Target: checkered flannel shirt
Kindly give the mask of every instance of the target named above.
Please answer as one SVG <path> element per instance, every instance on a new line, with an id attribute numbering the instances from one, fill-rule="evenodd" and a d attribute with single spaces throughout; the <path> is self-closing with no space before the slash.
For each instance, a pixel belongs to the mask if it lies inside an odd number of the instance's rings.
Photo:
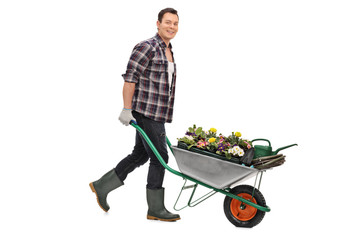
<path id="1" fill-rule="evenodd" d="M 155 36 L 136 45 L 133 50 L 128 63 L 126 73 L 122 75 L 126 82 L 136 83 L 134 95 L 132 101 L 132 110 L 134 110 L 153 120 L 163 122 L 172 122 L 174 100 L 175 94 L 176 70 L 176 66 L 174 63 L 174 72 L 171 83 L 169 82 L 168 73 L 168 61 L 165 54 L 166 45 L 159 35 L 157 33 Z M 171 44 L 169 44 L 170 51 L 172 47 Z"/>

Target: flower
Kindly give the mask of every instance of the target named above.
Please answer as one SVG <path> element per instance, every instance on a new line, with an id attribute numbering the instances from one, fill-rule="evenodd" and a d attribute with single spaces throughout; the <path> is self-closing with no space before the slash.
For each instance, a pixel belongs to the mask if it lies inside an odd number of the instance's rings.
<path id="1" fill-rule="evenodd" d="M 244 154 L 244 150 L 238 146 L 234 146 L 234 147 L 228 150 L 228 154 L 229 153 L 235 156 L 237 155 L 238 156 L 243 156 Z"/>
<path id="2" fill-rule="evenodd" d="M 251 146 L 248 142 L 244 141 L 247 145 L 247 148 L 250 149 L 251 147 Z"/>
<path id="3" fill-rule="evenodd" d="M 196 136 L 196 134 L 192 132 L 187 131 L 186 134 L 186 135 L 191 136 Z"/>
<path id="4" fill-rule="evenodd" d="M 209 143 L 215 142 L 217 140 L 214 138 L 210 138 L 209 141 Z"/>
<path id="5" fill-rule="evenodd" d="M 208 142 L 201 140 L 197 142 L 197 147 L 200 148 L 205 148 L 208 144 Z"/>
<path id="6" fill-rule="evenodd" d="M 235 146 L 234 145 L 233 150 L 236 152 L 240 151 L 240 147 L 239 146 Z"/>
<path id="7" fill-rule="evenodd" d="M 209 132 L 210 130 L 211 132 L 216 133 L 217 131 L 218 130 L 214 128 L 210 128 Z"/>
<path id="8" fill-rule="evenodd" d="M 241 137 L 241 133 L 239 132 L 235 132 L 235 136 L 237 137 Z"/>
<path id="9" fill-rule="evenodd" d="M 195 139 L 191 136 L 187 135 L 185 135 L 186 138 L 190 140 L 194 140 Z"/>
<path id="10" fill-rule="evenodd" d="M 221 153 L 225 151 L 226 145 L 222 143 L 219 143 L 218 146 L 217 151 L 219 151 Z"/>

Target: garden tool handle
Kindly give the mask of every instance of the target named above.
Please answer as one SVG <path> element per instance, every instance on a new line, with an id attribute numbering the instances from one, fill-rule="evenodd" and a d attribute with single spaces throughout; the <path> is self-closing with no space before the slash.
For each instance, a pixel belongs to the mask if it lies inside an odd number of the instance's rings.
<path id="1" fill-rule="evenodd" d="M 263 169 L 270 165 L 274 163 L 285 159 L 285 156 L 281 155 L 277 155 L 277 157 L 273 159 L 272 159 L 267 162 L 263 164 L 258 165 L 257 168 L 259 169 Z"/>
<path id="2" fill-rule="evenodd" d="M 268 139 L 264 139 L 258 138 L 260 139 L 255 139 L 250 142 L 259 141 L 261 140 L 262 141 L 267 141 L 269 145 L 270 148 L 271 146 L 271 144 L 269 140 Z"/>

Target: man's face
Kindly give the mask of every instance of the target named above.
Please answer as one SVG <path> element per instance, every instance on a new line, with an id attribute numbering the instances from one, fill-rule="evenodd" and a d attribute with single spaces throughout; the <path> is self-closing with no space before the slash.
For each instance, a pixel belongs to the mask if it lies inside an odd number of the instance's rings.
<path id="1" fill-rule="evenodd" d="M 158 32 L 164 41 L 169 41 L 173 38 L 174 38 L 178 30 L 178 18 L 176 14 L 169 13 L 165 13 L 163 16 L 162 20 L 161 22 L 157 21 Z"/>

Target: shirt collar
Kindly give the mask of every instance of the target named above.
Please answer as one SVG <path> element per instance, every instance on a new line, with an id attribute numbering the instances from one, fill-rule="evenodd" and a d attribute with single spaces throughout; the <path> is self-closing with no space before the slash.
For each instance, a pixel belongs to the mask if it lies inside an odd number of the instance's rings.
<path id="1" fill-rule="evenodd" d="M 155 38 L 159 43 L 162 48 L 166 48 L 167 47 L 165 43 L 158 33 L 156 33 Z M 171 49 L 172 48 L 172 44 L 170 42 L 169 44 L 169 48 Z"/>

